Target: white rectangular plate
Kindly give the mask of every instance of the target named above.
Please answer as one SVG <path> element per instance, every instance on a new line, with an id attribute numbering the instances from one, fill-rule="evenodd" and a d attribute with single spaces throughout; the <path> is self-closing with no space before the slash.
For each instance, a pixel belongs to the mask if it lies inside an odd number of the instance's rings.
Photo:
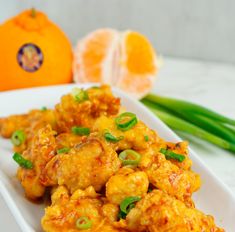
<path id="1" fill-rule="evenodd" d="M 44 206 L 35 204 L 30 202 L 24 197 L 24 193 L 20 185 L 15 176 L 16 174 L 17 166 L 12 159 L 12 146 L 8 140 L 0 139 L 0 191 L 2 195 L 23 232 L 41 231 L 40 220 L 44 212 Z M 210 214 L 214 216 L 218 225 L 226 229 L 227 232 L 235 232 L 235 198 L 228 188 L 209 170 L 195 153 L 190 150 L 190 156 L 193 161 L 193 170 L 200 174 L 202 181 L 202 186 L 200 190 L 194 194 L 194 198 L 197 208 L 208 214 Z M 23 90 L 11 91 L 0 93 L 0 117 L 12 114 L 24 113 L 33 108 L 40 108 L 44 106 L 51 108 L 57 103 L 62 95 L 68 92 L 70 92 L 74 85 L 62 85 L 60 86 L 38 88 Z M 180 138 L 146 108 L 142 104 L 131 98 L 119 90 L 114 89 L 114 94 L 122 99 L 122 105 L 124 105 L 128 111 L 134 112 L 143 121 L 151 128 L 157 131 L 160 136 L 169 141 L 175 142 L 180 141 Z M 76 86 L 86 88 L 91 85 L 76 85 Z"/>

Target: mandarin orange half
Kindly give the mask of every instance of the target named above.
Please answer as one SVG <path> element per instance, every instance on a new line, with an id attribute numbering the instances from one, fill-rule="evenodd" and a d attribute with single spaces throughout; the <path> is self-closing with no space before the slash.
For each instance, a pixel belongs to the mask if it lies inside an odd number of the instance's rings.
<path id="1" fill-rule="evenodd" d="M 119 32 L 119 31 L 107 28 L 108 29 L 101 29 L 94 31 L 78 42 L 74 52 L 74 57 L 75 57 L 73 66 L 74 78 L 75 82 L 83 82 L 106 83 L 120 88 L 137 98 L 140 98 L 147 94 L 152 88 L 158 69 L 156 53 L 151 44 L 145 36 L 137 32 L 129 31 Z"/>
<path id="2" fill-rule="evenodd" d="M 65 34 L 41 12 L 33 10 L 27 10 L 16 16 L 10 19 L 0 26 L 0 36 L 1 40 L 0 47 L 0 91 L 12 89 L 39 86 L 67 83 L 72 81 L 72 63 L 73 57 L 71 44 Z"/>

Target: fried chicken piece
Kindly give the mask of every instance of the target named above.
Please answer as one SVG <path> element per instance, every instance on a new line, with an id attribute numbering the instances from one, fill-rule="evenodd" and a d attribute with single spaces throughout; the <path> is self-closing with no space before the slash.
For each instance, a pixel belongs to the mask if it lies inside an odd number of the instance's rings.
<path id="1" fill-rule="evenodd" d="M 13 133 L 17 130 L 23 130 L 26 136 L 26 140 L 23 143 L 18 146 L 14 146 L 14 151 L 18 152 L 22 152 L 27 149 L 37 131 L 42 128 L 48 124 L 50 124 L 54 130 L 55 128 L 56 130 L 56 125 L 54 111 L 49 109 L 44 111 L 40 110 L 32 110 L 27 114 L 18 115 L 14 115 L 4 118 L 0 119 L 0 135 L 6 138 L 10 138 Z"/>
<path id="2" fill-rule="evenodd" d="M 87 96 L 88 94 L 88 99 L 81 102 L 76 100 L 72 94 L 63 95 L 60 103 L 55 106 L 55 112 L 58 125 L 60 132 L 66 132 L 70 131 L 71 127 L 75 126 L 92 127 L 94 122 L 99 116 L 104 115 L 110 116 L 111 115 L 115 115 L 119 112 L 120 104 L 120 99 L 113 96 L 109 86 L 104 85 L 99 88 L 90 88 L 86 90 Z"/>
<path id="3" fill-rule="evenodd" d="M 88 137 L 86 141 L 78 146 L 76 146 L 72 149 L 66 154 L 61 154 L 56 156 L 49 162 L 44 170 L 43 176 L 41 179 L 44 184 L 48 186 L 61 185 L 65 185 L 69 190 L 72 193 L 78 189 L 84 189 L 91 185 L 98 191 L 103 187 L 110 177 L 118 171 L 121 165 L 121 163 L 118 157 L 116 152 L 106 143 L 100 139 L 91 137 Z"/>
<path id="4" fill-rule="evenodd" d="M 33 169 L 27 169 L 19 167 L 17 174 L 17 176 L 21 183 L 25 191 L 26 196 L 30 199 L 35 200 L 38 198 L 42 197 L 45 191 L 45 187 L 40 181 L 40 177 L 42 172 L 48 161 L 54 157 L 56 145 L 55 140 L 55 130 L 54 132 L 49 124 L 45 127 L 40 129 L 35 136 L 32 141 L 31 145 L 22 155 L 25 159 L 30 160 L 33 164 Z"/>
<path id="5" fill-rule="evenodd" d="M 130 129 L 126 131 L 122 131 L 118 129 L 116 124 L 115 123 L 115 117 L 111 117 L 101 116 L 101 117 L 97 119 L 93 127 L 93 131 L 94 131 L 98 132 L 102 137 L 105 132 L 106 132 L 110 133 L 117 138 L 123 137 L 122 138 L 119 142 L 113 144 L 115 150 L 135 149 L 139 150 L 143 149 L 147 149 L 151 144 L 156 142 L 160 139 L 153 130 L 152 130 L 145 125 L 142 121 L 138 120 L 138 122 L 135 126 Z"/>
<path id="6" fill-rule="evenodd" d="M 192 203 L 191 197 L 192 193 L 198 190 L 200 186 L 200 176 L 192 171 L 190 170 L 185 170 L 181 169 L 176 165 L 170 161 L 166 159 L 164 155 L 158 152 L 158 145 L 152 145 L 148 150 L 140 151 L 142 155 L 140 165 L 139 163 L 139 168 L 143 171 L 148 175 L 149 181 L 155 187 L 184 202 L 189 206 L 193 206 L 193 201 Z"/>
<path id="7" fill-rule="evenodd" d="M 98 132 L 102 137 L 106 131 L 110 133 L 117 138 L 123 138 L 118 142 L 111 144 L 115 150 L 119 150 L 119 151 L 127 149 L 142 150 L 147 149 L 153 144 L 157 145 L 159 150 L 162 148 L 169 149 L 174 152 L 185 156 L 184 162 L 179 162 L 172 159 L 170 161 L 176 165 L 180 168 L 185 170 L 189 170 L 192 166 L 192 162 L 188 155 L 188 143 L 184 141 L 183 142 L 173 143 L 167 142 L 158 136 L 155 132 L 145 125 L 142 121 L 138 120 L 138 122 L 135 126 L 130 129 L 126 131 L 122 131 L 118 129 L 115 123 L 115 117 L 110 117 L 102 116 L 95 121 L 95 122 L 92 130 Z"/>
<path id="8" fill-rule="evenodd" d="M 81 136 L 70 133 L 62 133 L 60 134 L 56 137 L 57 150 L 58 149 L 60 149 L 65 147 L 70 148 L 71 148 L 81 143 L 82 143 L 82 141 L 86 138 L 83 136 Z"/>
<path id="9" fill-rule="evenodd" d="M 111 203 L 119 205 L 126 197 L 133 196 L 139 196 L 143 197 L 147 192 L 149 183 L 148 178 L 145 172 L 139 171 L 134 171 L 133 169 L 124 167 L 125 168 L 120 169 L 118 173 L 111 177 L 106 184 L 106 196 L 109 201 Z"/>
<path id="10" fill-rule="evenodd" d="M 2 118 L 0 118 L 0 135 L 5 138 L 10 138 L 14 131 L 21 129 L 24 129 L 29 126 L 28 116 L 27 114 L 24 114 L 20 115 L 12 115 L 8 117 Z"/>
<path id="11" fill-rule="evenodd" d="M 153 192 L 149 193 L 142 199 L 137 203 L 135 207 L 129 213 L 126 218 L 127 228 L 131 231 L 138 231 L 161 232 L 197 232 L 201 231 L 206 232 L 223 232 L 224 230 L 219 228 L 215 225 L 213 217 L 204 214 L 198 210 L 193 208 L 187 208 L 184 203 L 174 198 L 159 190 L 154 190 Z"/>
<path id="12" fill-rule="evenodd" d="M 192 165 L 192 161 L 189 157 L 188 146 L 188 142 L 184 141 L 176 143 L 162 141 L 164 142 L 160 143 L 160 148 L 164 148 L 170 150 L 175 153 L 177 154 L 181 154 L 185 156 L 185 158 L 183 162 L 179 162 L 173 159 L 169 160 L 180 168 L 186 170 L 190 170 L 190 169 Z"/>
<path id="13" fill-rule="evenodd" d="M 94 191 L 93 187 L 89 187 L 83 191 L 79 189 L 70 197 L 69 192 L 64 186 L 60 186 L 52 195 L 52 205 L 45 209 L 45 215 L 42 219 L 41 223 L 43 228 L 45 232 L 75 232 L 80 230 L 76 226 L 76 222 L 80 217 L 85 217 L 91 222 L 91 226 L 85 231 L 92 232 L 116 232 L 120 231 L 124 232 L 124 230 L 120 230 L 116 229 L 111 225 L 106 217 L 101 213 L 106 210 L 102 210 L 103 203 L 101 199 L 98 194 Z"/>

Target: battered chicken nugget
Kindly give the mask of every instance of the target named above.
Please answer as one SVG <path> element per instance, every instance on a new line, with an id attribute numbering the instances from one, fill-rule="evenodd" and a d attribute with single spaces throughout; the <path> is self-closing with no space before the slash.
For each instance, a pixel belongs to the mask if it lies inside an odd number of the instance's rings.
<path id="1" fill-rule="evenodd" d="M 85 91 L 83 96 L 84 100 L 80 100 L 71 94 L 73 93 L 62 96 L 60 103 L 55 106 L 55 110 L 56 118 L 60 133 L 61 132 L 69 132 L 73 126 L 92 127 L 93 123 L 94 123 L 95 119 L 102 115 L 115 115 L 119 112 L 120 104 L 120 99 L 113 96 L 109 86 L 104 85 L 99 88 L 91 88 Z"/>
<path id="2" fill-rule="evenodd" d="M 178 199 L 184 202 L 189 206 L 193 206 L 193 201 L 192 203 L 191 197 L 192 193 L 198 190 L 200 186 L 200 176 L 192 171 L 190 170 L 185 170 L 181 169 L 176 165 L 170 161 L 166 159 L 164 155 L 158 152 L 158 145 L 152 145 L 148 150 L 140 151 L 142 155 L 141 160 L 139 166 L 141 170 L 145 171 L 148 176 L 149 182 L 157 188 L 167 193 L 172 196 L 174 196 Z"/>
<path id="3" fill-rule="evenodd" d="M 129 213 L 126 218 L 127 228 L 131 231 L 167 232 L 197 232 L 201 231 L 208 232 L 223 232 L 224 230 L 219 228 L 215 225 L 213 217 L 204 214 L 198 210 L 191 208 L 187 208 L 184 203 L 174 198 L 159 190 L 154 190 L 153 192 L 149 193 L 141 200 L 137 203 L 135 207 Z"/>
<path id="4" fill-rule="evenodd" d="M 147 192 L 149 183 L 148 178 L 145 172 L 139 171 L 134 171 L 133 169 L 129 168 L 121 168 L 119 172 L 110 178 L 106 184 L 106 196 L 110 203 L 117 204 L 119 205 L 126 197 L 133 196 L 144 196 Z"/>
<path id="5" fill-rule="evenodd" d="M 72 193 L 78 189 L 84 189 L 90 185 L 94 187 L 96 191 L 99 191 L 105 184 L 109 178 L 119 170 L 121 163 L 116 153 L 108 144 L 103 141 L 96 138 L 89 138 L 83 143 L 71 150 L 66 154 L 60 154 L 51 159 L 44 170 L 43 176 L 41 180 L 44 184 L 48 186 L 61 185 L 65 185 L 69 190 Z"/>
<path id="6" fill-rule="evenodd" d="M 119 130 L 115 122 L 115 117 L 111 117 L 101 116 L 96 120 L 94 125 L 93 127 L 93 131 L 97 131 L 100 135 L 104 135 L 106 131 L 107 132 L 108 132 L 117 138 L 123 138 L 118 141 L 119 142 L 112 144 L 115 148 L 115 150 L 136 149 L 138 150 L 142 149 L 146 149 L 153 143 L 154 143 L 158 142 L 160 138 L 157 136 L 155 132 L 146 126 L 143 122 L 139 120 L 135 126 L 130 129 L 126 131 Z"/>
<path id="7" fill-rule="evenodd" d="M 49 124 L 45 128 L 40 129 L 33 139 L 31 146 L 26 150 L 24 151 L 23 156 L 25 159 L 30 160 L 33 164 L 33 169 L 27 169 L 19 167 L 17 174 L 17 176 L 21 183 L 24 188 L 26 196 L 34 201 L 38 198 L 42 197 L 45 191 L 45 187 L 40 181 L 40 177 L 42 172 L 48 161 L 54 157 L 56 145 L 55 140 L 55 130 L 54 132 Z"/>
<path id="8" fill-rule="evenodd" d="M 17 144 L 17 146 L 14 146 L 14 151 L 18 152 L 22 152 L 27 149 L 37 131 L 48 124 L 50 124 L 54 130 L 55 128 L 56 130 L 56 125 L 54 111 L 52 110 L 46 109 L 48 110 L 32 110 L 28 112 L 30 113 L 19 115 L 14 115 L 4 118 L 0 119 L 0 135 L 7 138 L 11 137 L 14 132 L 18 130 L 22 130 L 25 135 L 26 139 L 21 144 Z"/>
<path id="9" fill-rule="evenodd" d="M 95 193 L 94 188 L 90 187 L 84 190 L 77 190 L 70 198 L 69 192 L 64 186 L 60 186 L 52 195 L 52 205 L 45 209 L 45 215 L 42 219 L 41 223 L 44 231 L 49 232 L 75 232 L 84 229 L 89 232 L 112 232 L 125 231 L 123 230 L 115 229 L 102 214 L 102 207 L 103 203 L 98 194 Z"/>

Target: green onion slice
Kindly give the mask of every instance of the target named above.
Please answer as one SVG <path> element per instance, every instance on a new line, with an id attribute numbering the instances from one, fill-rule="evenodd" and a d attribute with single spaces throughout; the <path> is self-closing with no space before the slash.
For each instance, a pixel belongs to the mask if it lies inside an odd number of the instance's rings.
<path id="1" fill-rule="evenodd" d="M 104 134 L 104 138 L 105 136 L 106 141 L 111 142 L 115 142 L 113 143 L 118 142 L 124 138 L 124 136 L 122 136 L 116 137 L 109 132 L 105 132 Z"/>
<path id="2" fill-rule="evenodd" d="M 185 158 L 185 157 L 184 155 L 175 153 L 170 150 L 161 148 L 160 151 L 161 153 L 165 155 L 166 159 L 172 159 L 176 160 L 180 162 L 183 162 Z"/>
<path id="3" fill-rule="evenodd" d="M 72 95 L 76 101 L 80 103 L 84 101 L 89 100 L 89 97 L 87 91 L 84 90 L 79 88 L 75 88 L 73 89 L 72 90 Z"/>
<path id="4" fill-rule="evenodd" d="M 140 161 L 141 157 L 141 155 L 135 151 L 130 149 L 129 149 L 122 151 L 119 155 L 119 159 L 121 160 L 123 165 L 138 165 Z"/>
<path id="5" fill-rule="evenodd" d="M 89 135 L 90 133 L 90 129 L 85 127 L 79 127 L 75 126 L 71 128 L 72 132 L 73 133 L 77 135 Z"/>
<path id="6" fill-rule="evenodd" d="M 144 138 L 146 142 L 149 141 L 149 136 L 145 135 Z"/>
<path id="7" fill-rule="evenodd" d="M 134 203 L 139 201 L 142 198 L 138 196 L 131 196 L 126 198 L 121 202 L 120 207 L 120 209 L 122 213 L 128 214 L 131 209 L 135 207 L 135 204 Z"/>
<path id="8" fill-rule="evenodd" d="M 33 163 L 29 160 L 25 159 L 21 154 L 16 152 L 15 154 L 14 152 L 13 158 L 17 164 L 18 163 L 21 167 L 28 169 L 32 169 L 33 167 Z"/>
<path id="9" fill-rule="evenodd" d="M 19 130 L 18 130 L 14 132 L 11 137 L 11 142 L 14 144 L 12 145 L 19 146 L 26 140 L 26 136 L 24 132 L 25 131 Z"/>
<path id="10" fill-rule="evenodd" d="M 47 107 L 43 106 L 41 109 L 42 112 L 43 110 L 43 112 L 47 110 Z"/>
<path id="11" fill-rule="evenodd" d="M 125 219 L 127 214 L 123 213 L 120 209 L 117 217 L 118 217 L 118 220 L 123 219 Z"/>
<path id="12" fill-rule="evenodd" d="M 130 112 L 125 112 L 121 114 L 115 119 L 115 120 L 116 125 L 119 130 L 126 131 L 130 129 L 136 125 L 137 123 L 137 119 L 136 115 Z"/>
<path id="13" fill-rule="evenodd" d="M 70 148 L 66 147 L 62 148 L 57 150 L 57 154 L 66 153 L 70 151 Z"/>
<path id="14" fill-rule="evenodd" d="M 81 230 L 85 230 L 91 228 L 92 225 L 92 221 L 87 217 L 85 216 L 81 216 L 83 217 L 78 218 L 76 222 L 76 225 L 77 229 Z"/>

